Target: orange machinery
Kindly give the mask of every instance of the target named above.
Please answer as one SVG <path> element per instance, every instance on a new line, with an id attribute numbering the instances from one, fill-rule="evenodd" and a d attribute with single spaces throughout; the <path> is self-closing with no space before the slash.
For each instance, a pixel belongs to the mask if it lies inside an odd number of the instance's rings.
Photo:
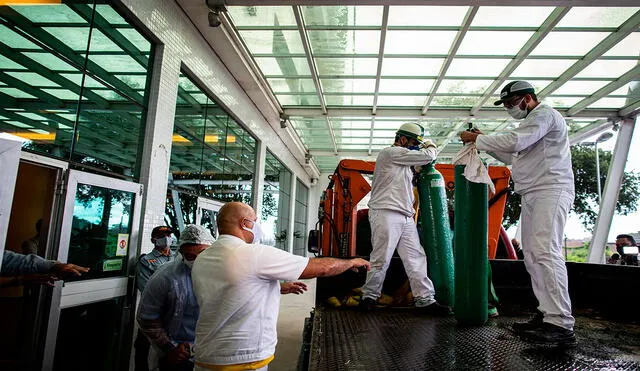
<path id="1" fill-rule="evenodd" d="M 330 180 L 330 181 L 321 198 L 319 208 L 319 222 L 318 245 L 321 256 L 347 257 L 356 256 L 356 221 L 357 205 L 371 190 L 371 186 L 362 174 L 373 174 L 375 162 L 359 160 L 341 160 Z M 504 210 L 509 189 L 510 170 L 506 167 L 490 166 L 488 171 L 496 190 L 495 194 L 490 195 L 489 208 L 488 244 L 489 258 L 495 258 L 496 254 Z M 454 164 L 436 164 L 435 168 L 443 175 L 448 191 L 454 188 Z"/>

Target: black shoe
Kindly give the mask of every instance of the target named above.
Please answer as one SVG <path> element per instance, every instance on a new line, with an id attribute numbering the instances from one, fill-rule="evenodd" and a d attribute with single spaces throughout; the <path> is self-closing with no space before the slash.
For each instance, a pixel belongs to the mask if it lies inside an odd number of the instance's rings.
<path id="1" fill-rule="evenodd" d="M 537 312 L 531 319 L 526 322 L 516 322 L 512 324 L 512 328 L 516 333 L 520 334 L 525 331 L 534 329 L 540 327 L 543 323 L 543 315 L 541 312 Z"/>
<path id="2" fill-rule="evenodd" d="M 433 302 L 432 304 L 425 306 L 415 308 L 422 314 L 436 316 L 448 316 L 453 314 L 451 307 L 444 305 L 440 304 L 437 302 Z"/>
<path id="3" fill-rule="evenodd" d="M 376 300 L 371 298 L 365 298 L 360 301 L 360 302 L 358 306 L 358 310 L 364 312 L 369 312 L 375 309 L 377 306 Z"/>
<path id="4" fill-rule="evenodd" d="M 529 330 L 523 331 L 520 335 L 523 340 L 533 344 L 551 347 L 572 347 L 578 344 L 573 330 L 569 330 L 549 323 L 543 323 L 543 324 L 535 328 Z"/>

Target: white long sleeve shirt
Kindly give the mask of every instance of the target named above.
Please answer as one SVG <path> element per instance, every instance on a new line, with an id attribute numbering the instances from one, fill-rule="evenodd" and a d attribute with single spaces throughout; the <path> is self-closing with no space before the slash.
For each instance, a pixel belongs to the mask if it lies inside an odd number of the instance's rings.
<path id="1" fill-rule="evenodd" d="M 556 189 L 574 193 L 574 175 L 572 169 L 570 147 L 568 137 L 568 128 L 564 119 L 558 111 L 545 104 L 538 104 L 521 123 L 519 127 L 507 133 L 492 136 L 486 135 L 479 135 L 476 140 L 476 146 L 479 150 L 483 150 L 499 160 L 512 165 L 512 175 L 515 185 L 515 191 L 522 195 L 532 191 Z"/>
<path id="2" fill-rule="evenodd" d="M 414 216 L 413 201 L 414 203 L 412 179 L 413 174 L 410 166 L 419 166 L 424 165 L 436 159 L 437 155 L 436 149 L 432 147 L 418 150 L 410 150 L 406 148 L 397 146 L 393 146 L 384 149 L 380 152 L 377 158 L 373 176 L 371 196 L 368 206 L 372 209 L 384 209 L 396 211 L 408 216 Z"/>

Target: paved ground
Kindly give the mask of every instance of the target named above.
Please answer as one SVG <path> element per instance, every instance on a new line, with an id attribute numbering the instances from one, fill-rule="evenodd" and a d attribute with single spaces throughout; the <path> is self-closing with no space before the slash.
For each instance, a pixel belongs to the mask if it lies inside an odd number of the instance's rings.
<path id="1" fill-rule="evenodd" d="M 276 350 L 275 359 L 269 364 L 269 371 L 295 371 L 297 366 L 298 358 L 302 341 L 302 335 L 305 318 L 309 316 L 315 301 L 315 295 L 316 279 L 311 280 L 303 280 L 308 286 L 309 290 L 305 293 L 301 295 L 288 294 L 281 297 L 281 302 L 278 323 L 278 344 Z"/>

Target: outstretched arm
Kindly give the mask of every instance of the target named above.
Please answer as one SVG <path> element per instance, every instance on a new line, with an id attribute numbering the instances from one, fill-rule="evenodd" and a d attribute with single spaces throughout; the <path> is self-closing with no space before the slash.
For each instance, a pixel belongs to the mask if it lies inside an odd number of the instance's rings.
<path id="1" fill-rule="evenodd" d="M 370 271 L 370 263 L 362 258 L 346 259 L 328 258 L 314 258 L 310 259 L 306 267 L 299 278 L 303 279 L 319 277 L 326 277 L 338 275 L 350 269 L 357 271 L 360 267 Z"/>

